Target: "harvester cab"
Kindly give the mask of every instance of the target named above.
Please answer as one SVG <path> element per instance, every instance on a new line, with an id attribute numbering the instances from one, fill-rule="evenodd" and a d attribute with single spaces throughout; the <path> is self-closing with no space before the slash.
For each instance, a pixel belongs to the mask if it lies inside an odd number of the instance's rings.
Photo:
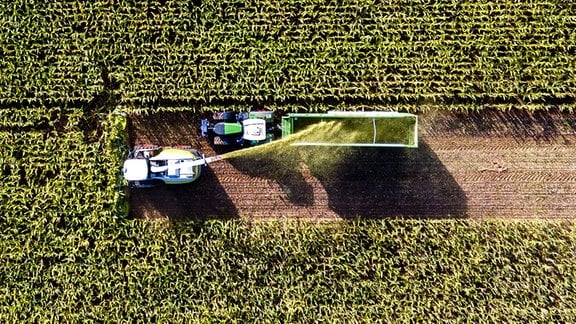
<path id="1" fill-rule="evenodd" d="M 223 145 L 244 147 L 247 146 L 254 146 L 266 143 L 280 137 L 281 133 L 280 123 L 275 121 L 273 112 L 269 111 L 252 111 L 250 112 L 230 112 L 214 113 L 212 122 L 204 118 L 201 122 L 201 130 L 202 136 L 206 137 L 215 145 Z"/>

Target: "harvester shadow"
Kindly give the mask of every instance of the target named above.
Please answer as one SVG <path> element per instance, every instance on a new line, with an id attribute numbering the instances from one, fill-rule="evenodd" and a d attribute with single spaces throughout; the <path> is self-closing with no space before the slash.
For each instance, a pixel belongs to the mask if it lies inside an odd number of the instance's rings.
<path id="1" fill-rule="evenodd" d="M 467 199 L 464 192 L 446 168 L 426 143 L 421 142 L 419 149 L 400 149 L 329 147 L 287 147 L 272 154 L 247 155 L 230 161 L 238 170 L 251 176 L 266 178 L 277 182 L 293 205 L 306 207 L 315 205 L 315 194 L 320 194 L 319 189 L 327 194 L 328 208 L 344 219 L 359 218 L 383 218 L 388 217 L 411 218 L 466 218 Z"/>
<path id="2" fill-rule="evenodd" d="M 209 168 L 204 168 L 202 176 L 194 183 L 178 185 L 167 185 L 144 189 L 132 189 L 130 195 L 130 214 L 131 218 L 168 219 L 173 222 L 182 221 L 203 221 L 217 219 L 232 219 L 238 217 L 238 212 L 235 206 L 220 183 L 213 171 Z"/>
<path id="3" fill-rule="evenodd" d="M 310 183 L 306 181 L 301 169 L 303 160 L 297 147 L 284 146 L 281 150 L 265 150 L 250 154 L 242 155 L 228 160 L 237 170 L 252 177 L 263 178 L 270 179 L 278 184 L 288 200 L 288 202 L 296 206 L 311 206 L 314 202 L 314 189 Z"/>

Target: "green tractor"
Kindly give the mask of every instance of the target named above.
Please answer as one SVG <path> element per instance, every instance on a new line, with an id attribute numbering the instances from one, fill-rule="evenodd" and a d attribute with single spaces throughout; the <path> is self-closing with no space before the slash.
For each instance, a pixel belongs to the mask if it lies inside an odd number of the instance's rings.
<path id="1" fill-rule="evenodd" d="M 214 113 L 212 122 L 205 118 L 201 122 L 201 130 L 202 136 L 206 137 L 215 145 L 242 147 L 254 146 L 270 142 L 281 137 L 281 129 L 280 124 L 274 117 L 273 112 L 269 111 L 233 112 L 232 111 Z"/>

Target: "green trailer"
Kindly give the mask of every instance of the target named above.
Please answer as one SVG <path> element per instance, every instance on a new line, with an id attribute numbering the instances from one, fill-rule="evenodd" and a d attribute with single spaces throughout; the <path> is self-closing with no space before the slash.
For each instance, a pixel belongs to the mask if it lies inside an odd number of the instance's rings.
<path id="1" fill-rule="evenodd" d="M 298 137 L 292 145 L 341 146 L 376 147 L 418 148 L 418 121 L 416 115 L 408 113 L 392 112 L 333 111 L 326 113 L 291 113 L 282 117 L 282 137 L 285 138 L 293 134 L 302 134 L 304 130 L 310 130 L 307 135 Z"/>

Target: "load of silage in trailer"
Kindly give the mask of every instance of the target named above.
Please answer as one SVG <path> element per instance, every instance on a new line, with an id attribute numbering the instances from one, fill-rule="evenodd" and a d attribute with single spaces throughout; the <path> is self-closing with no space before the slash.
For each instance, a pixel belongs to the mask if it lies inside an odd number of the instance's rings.
<path id="1" fill-rule="evenodd" d="M 292 145 L 335 146 L 348 146 L 389 148 L 393 147 L 418 148 L 418 117 L 413 114 L 385 111 L 344 111 L 332 110 L 325 113 L 290 113 L 282 117 L 282 136 L 285 137 L 303 130 L 310 125 L 321 122 L 332 122 L 332 128 L 338 128 L 329 130 L 330 137 L 326 136 L 314 139 L 303 139 L 295 141 Z"/>

